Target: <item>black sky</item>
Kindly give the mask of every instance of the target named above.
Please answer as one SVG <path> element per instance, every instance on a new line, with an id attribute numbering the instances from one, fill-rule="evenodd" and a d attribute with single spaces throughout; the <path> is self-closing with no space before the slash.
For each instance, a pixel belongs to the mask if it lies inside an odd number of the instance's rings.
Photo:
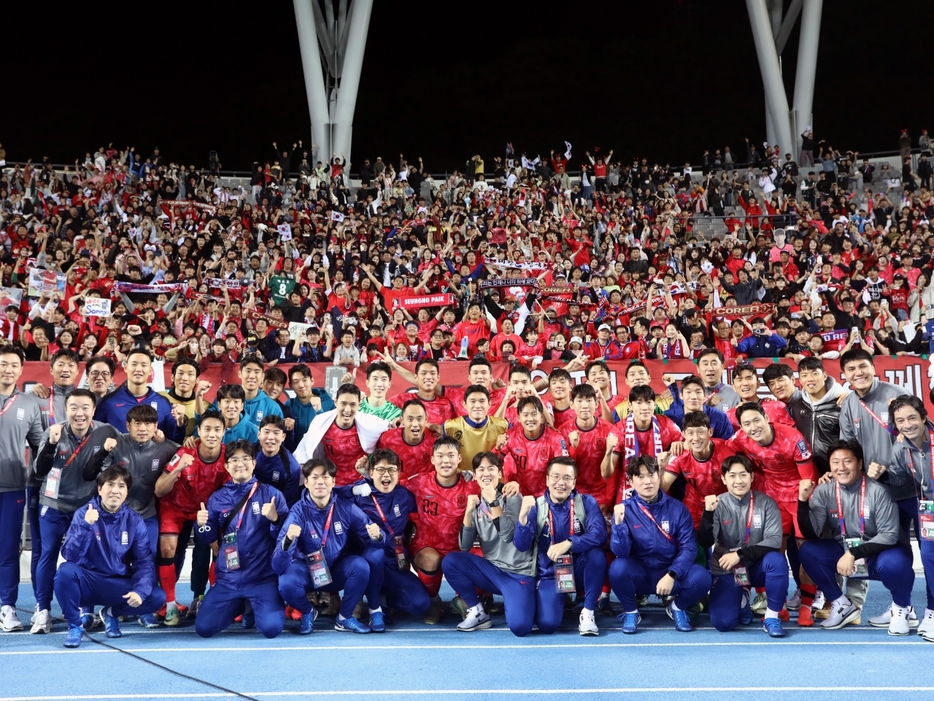
<path id="1" fill-rule="evenodd" d="M 637 154 L 662 162 L 699 162 L 703 148 L 742 147 L 744 137 L 765 139 L 763 91 L 744 0 L 665 0 L 585 3 L 507 1 L 467 3 L 375 0 L 354 124 L 353 160 L 421 156 L 434 173 L 460 167 L 471 154 L 502 155 L 506 141 L 533 155 L 571 140 L 577 156 L 597 145 L 627 157 Z M 170 160 L 205 165 L 209 149 L 217 150 L 226 169 L 246 169 L 253 160 L 271 158 L 271 141 L 310 140 L 310 126 L 292 3 L 284 0 L 261 3 L 102 1 L 90 4 L 18 3 L 17 21 L 6 24 L 0 140 L 12 161 L 49 156 L 55 163 L 69 162 L 100 145 L 133 146 L 147 155 L 156 144 Z M 930 11 L 923 2 L 880 3 L 869 0 L 825 0 L 815 99 L 815 131 L 839 148 L 866 151 L 896 149 L 899 129 L 908 128 L 914 138 L 934 118 L 931 88 L 930 36 L 922 20 Z M 797 28 L 784 54 L 784 73 L 790 96 L 797 51 Z"/>

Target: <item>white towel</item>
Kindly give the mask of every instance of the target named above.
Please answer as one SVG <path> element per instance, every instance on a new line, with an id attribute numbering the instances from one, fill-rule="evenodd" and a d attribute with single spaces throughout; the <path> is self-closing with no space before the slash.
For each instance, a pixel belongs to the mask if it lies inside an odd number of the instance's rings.
<path id="1" fill-rule="evenodd" d="M 335 421 L 337 414 L 336 409 L 316 415 L 293 455 L 300 465 L 312 458 L 321 458 L 325 457 L 321 448 L 321 441 L 325 433 Z M 376 447 L 380 435 L 389 428 L 389 422 L 369 414 L 358 413 L 354 419 L 361 445 L 367 454 L 372 454 Z"/>

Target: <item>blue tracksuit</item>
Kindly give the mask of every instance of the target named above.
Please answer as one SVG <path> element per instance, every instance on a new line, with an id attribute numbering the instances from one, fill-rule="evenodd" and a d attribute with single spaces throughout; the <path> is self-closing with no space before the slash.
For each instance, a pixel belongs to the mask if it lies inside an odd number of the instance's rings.
<path id="1" fill-rule="evenodd" d="M 349 540 L 352 533 L 362 544 L 371 541 L 365 527 L 371 520 L 351 501 L 333 494 L 324 509 L 317 506 L 307 490 L 292 508 L 282 526 L 272 560 L 272 568 L 279 577 L 279 591 L 288 604 L 303 614 L 311 613 L 311 606 L 306 597 L 306 592 L 314 591 L 307 556 L 322 549 L 333 581 L 322 590 L 334 592 L 344 591 L 340 613 L 345 618 L 352 617 L 355 606 L 362 598 L 369 582 L 371 568 L 383 570 L 384 558 L 382 549 L 368 548 L 365 557 L 349 553 Z M 293 522 L 302 529 L 298 538 L 285 547 L 285 535 Z M 324 527 L 333 506 L 333 515 L 329 529 L 325 531 Z M 367 603 L 375 609 L 378 600 Z"/>
<path id="2" fill-rule="evenodd" d="M 158 414 L 158 428 L 163 431 L 166 438 L 180 444 L 184 441 L 187 422 L 180 427 L 172 415 L 172 404 L 168 399 L 149 388 L 147 394 L 142 397 L 136 397 L 130 394 L 125 383 L 112 393 L 106 396 L 98 405 L 94 416 L 95 420 L 112 425 L 121 433 L 125 433 L 127 429 L 127 413 L 132 407 L 143 404 L 148 404 L 155 408 Z"/>
<path id="3" fill-rule="evenodd" d="M 59 569 L 55 578 L 54 589 L 65 619 L 69 624 L 76 625 L 80 623 L 79 608 L 97 605 L 112 606 L 114 615 L 141 615 L 158 610 L 165 602 L 164 592 L 156 586 L 156 573 L 153 554 L 150 548 L 148 533 L 142 517 L 124 504 L 117 512 L 111 513 L 102 507 L 98 496 L 76 511 L 69 528 L 61 552 L 66 561 Z M 130 607 L 122 597 L 130 591 L 136 592 L 143 600 L 143 604 L 135 609 Z M 85 514 L 91 505 L 100 513 L 97 522 L 89 525 L 85 520 Z"/>
<path id="4" fill-rule="evenodd" d="M 403 570 L 399 569 L 394 540 L 395 536 L 404 536 L 411 514 L 417 511 L 415 498 L 407 488 L 398 485 L 388 494 L 378 491 L 369 480 L 361 480 L 354 485 L 335 489 L 341 496 L 352 499 L 372 522 L 380 526 L 384 534 L 382 546 L 385 566 L 381 569 L 371 566 L 370 579 L 366 592 L 368 600 L 376 601 L 381 591 L 386 594 L 390 608 L 398 609 L 416 616 L 423 616 L 430 604 L 430 598 L 424 585 L 409 567 Z M 371 496 L 353 496 L 352 487 L 368 483 L 372 490 Z M 363 551 L 365 556 L 366 550 L 375 547 L 379 549 L 379 544 L 369 541 Z M 374 503 L 375 499 L 387 520 L 382 519 Z M 411 564 L 412 558 L 406 549 L 406 562 Z"/>
<path id="5" fill-rule="evenodd" d="M 211 587 L 204 599 L 196 623 L 196 632 L 203 637 L 211 637 L 228 627 L 238 615 L 243 613 L 245 602 L 250 601 L 255 615 L 257 628 L 269 639 L 279 634 L 284 624 L 284 607 L 277 593 L 276 578 L 271 569 L 271 554 L 280 528 L 288 513 L 285 498 L 279 490 L 257 481 L 254 477 L 245 483 L 227 482 L 210 497 L 207 503 L 209 518 L 205 525 L 195 527 L 196 538 L 208 544 L 218 542 L 220 549 L 215 567 L 216 585 Z M 235 535 L 235 544 L 239 558 L 239 568 L 231 570 L 228 566 L 226 553 L 226 535 Z M 261 514 L 262 506 L 274 499 L 278 518 L 274 523 Z M 231 516 L 232 511 L 253 488 L 255 493 Z M 221 528 L 225 520 L 227 524 L 222 534 Z"/>
<path id="6" fill-rule="evenodd" d="M 725 413 L 715 407 L 704 404 L 703 411 L 709 417 L 714 438 L 727 440 L 734 435 L 734 429 Z M 684 412 L 684 405 L 678 386 L 674 383 L 668 387 L 673 397 L 672 406 L 663 414 L 672 420 L 683 430 Z"/>
<path id="7" fill-rule="evenodd" d="M 711 574 L 695 563 L 697 548 L 693 522 L 687 509 L 682 503 L 660 491 L 658 497 L 653 503 L 647 503 L 637 493 L 622 502 L 626 505 L 624 520 L 612 527 L 610 547 L 617 558 L 610 566 L 609 575 L 611 586 L 626 611 L 636 611 L 636 595 L 655 593 L 657 582 L 670 570 L 677 576 L 672 590 L 678 608 L 687 609 L 710 590 Z M 654 519 L 645 514 L 646 510 Z"/>
<path id="8" fill-rule="evenodd" d="M 255 447 L 256 452 L 254 474 L 259 481 L 274 487 L 284 494 L 288 508 L 291 508 L 301 497 L 303 489 L 303 478 L 299 464 L 291 452 L 282 446 L 277 454 L 270 457 L 263 453 L 261 447 L 258 443 Z"/>
<path id="9" fill-rule="evenodd" d="M 555 528 L 553 539 L 547 519 L 537 540 L 537 577 L 539 581 L 537 589 L 537 623 L 542 633 L 552 633 L 559 627 L 563 614 L 565 596 L 557 592 L 554 580 L 554 563 L 547 557 L 547 552 L 552 543 L 560 543 L 569 538 L 569 515 L 573 515 L 576 489 L 564 503 L 556 504 L 551 501 L 550 494 L 547 489 L 545 495 Z M 606 558 L 602 549 L 607 537 L 605 520 L 595 499 L 589 495 L 582 495 L 585 517 L 584 525 L 575 521 L 575 535 L 570 536 L 577 586 L 585 591 L 584 606 L 591 610 L 595 609 L 606 574 Z M 518 550 L 527 552 L 534 546 L 537 527 L 538 509 L 537 505 L 530 510 L 526 526 L 517 522 L 512 542 Z"/>

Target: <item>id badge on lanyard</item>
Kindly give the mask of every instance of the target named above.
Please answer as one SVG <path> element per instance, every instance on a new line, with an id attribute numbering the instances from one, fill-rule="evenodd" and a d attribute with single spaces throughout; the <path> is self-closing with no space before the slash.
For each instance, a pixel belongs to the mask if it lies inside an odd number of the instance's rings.
<path id="1" fill-rule="evenodd" d="M 747 546 L 749 541 L 754 519 L 755 499 L 754 494 L 750 492 L 749 497 L 749 503 L 747 507 L 747 513 L 744 536 L 743 547 Z M 750 581 L 748 571 L 746 567 L 740 564 L 733 569 L 733 575 L 734 581 L 737 586 L 744 587 L 750 586 Z"/>
<path id="2" fill-rule="evenodd" d="M 863 578 L 868 577 L 868 572 L 864 558 L 855 559 L 854 565 L 855 569 L 854 573 L 849 577 L 858 578 Z M 853 538 L 845 538 L 845 545 L 848 550 L 858 547 L 863 544 L 862 538 L 855 537 Z"/>
<path id="3" fill-rule="evenodd" d="M 332 583 L 332 580 L 324 553 L 323 549 L 312 552 L 306 556 L 313 587 L 317 589 Z"/>
<path id="4" fill-rule="evenodd" d="M 226 568 L 229 571 L 234 571 L 240 569 L 240 561 L 237 543 L 237 534 L 235 532 L 223 535 L 223 551 Z"/>
<path id="5" fill-rule="evenodd" d="M 750 583 L 748 572 L 745 566 L 739 565 L 733 569 L 733 577 L 736 585 L 742 587 L 748 587 Z"/>
<path id="6" fill-rule="evenodd" d="M 574 572 L 573 555 L 569 552 L 560 556 L 554 561 L 555 583 L 557 592 L 563 594 L 575 593 L 576 588 Z"/>
<path id="7" fill-rule="evenodd" d="M 54 499 L 58 499 L 62 472 L 62 468 L 53 468 L 46 477 L 45 482 L 45 486 L 43 492 L 43 497 Z"/>
<path id="8" fill-rule="evenodd" d="M 920 538 L 923 540 L 934 540 L 934 500 L 919 500 L 919 507 Z"/>
<path id="9" fill-rule="evenodd" d="M 397 566 L 400 571 L 404 571 L 409 569 L 405 550 L 403 537 L 400 535 L 396 535 L 393 537 L 394 549 Z"/>

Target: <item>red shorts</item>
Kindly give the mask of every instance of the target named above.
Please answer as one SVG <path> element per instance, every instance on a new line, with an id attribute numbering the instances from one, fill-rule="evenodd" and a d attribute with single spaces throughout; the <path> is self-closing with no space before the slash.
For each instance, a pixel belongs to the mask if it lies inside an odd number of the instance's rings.
<path id="1" fill-rule="evenodd" d="M 782 529 L 783 535 L 792 535 L 797 538 L 803 538 L 803 535 L 799 527 L 797 513 L 797 501 L 793 502 L 777 502 L 782 520 Z"/>
<path id="2" fill-rule="evenodd" d="M 159 510 L 159 533 L 169 535 L 178 535 L 185 523 L 196 521 L 197 513 L 187 513 L 180 510 L 162 505 Z"/>

